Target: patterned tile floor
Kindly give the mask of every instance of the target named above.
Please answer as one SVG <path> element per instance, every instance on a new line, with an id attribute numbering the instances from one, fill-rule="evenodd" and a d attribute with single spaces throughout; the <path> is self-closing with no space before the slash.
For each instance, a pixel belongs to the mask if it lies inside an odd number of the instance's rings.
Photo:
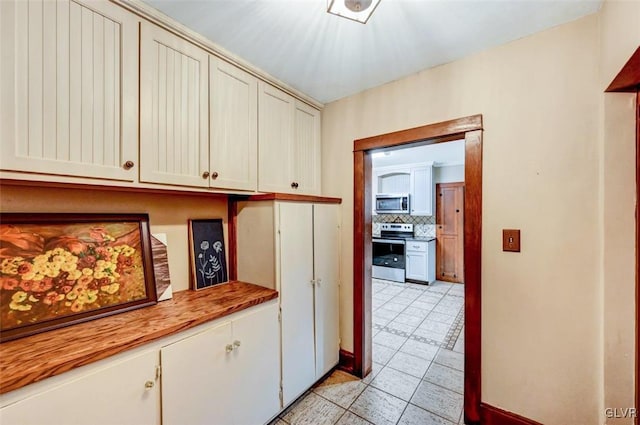
<path id="1" fill-rule="evenodd" d="M 464 344 L 464 286 L 437 281 L 430 286 L 392 282 L 373 279 L 373 372 L 362 380 L 341 371 L 336 371 L 309 391 L 269 425 L 429 425 L 449 425 L 462 424 Z"/>

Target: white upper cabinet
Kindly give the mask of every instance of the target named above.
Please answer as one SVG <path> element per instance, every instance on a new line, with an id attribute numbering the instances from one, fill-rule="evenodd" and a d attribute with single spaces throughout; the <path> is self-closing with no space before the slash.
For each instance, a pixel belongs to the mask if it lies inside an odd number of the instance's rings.
<path id="1" fill-rule="evenodd" d="M 267 83 L 259 82 L 259 130 L 258 134 L 259 148 L 258 169 L 259 167 L 258 190 L 262 192 L 275 192 L 309 194 L 320 194 L 320 112 Z"/>
<path id="2" fill-rule="evenodd" d="M 150 23 L 143 22 L 141 26 L 140 50 L 140 181 L 146 182 L 205 187 L 209 186 L 209 129 L 208 102 L 209 97 L 208 70 L 209 54 L 204 50 Z"/>
<path id="3" fill-rule="evenodd" d="M 411 178 L 410 185 L 410 193 L 411 197 L 410 202 L 410 214 L 418 216 L 430 216 L 434 215 L 434 189 L 432 169 L 431 165 L 412 167 L 410 174 Z"/>
<path id="4" fill-rule="evenodd" d="M 210 56 L 210 64 L 209 68 L 210 82 L 210 186 L 219 188 L 255 191 L 257 187 L 257 127 L 258 123 L 257 112 L 257 79 L 246 72 L 220 59 Z"/>
<path id="5" fill-rule="evenodd" d="M 320 111 L 296 100 L 295 111 L 295 135 L 292 148 L 294 153 L 293 179 L 295 183 L 294 193 L 315 194 L 320 194 L 320 161 L 321 155 L 320 148 L 321 122 Z"/>
<path id="6" fill-rule="evenodd" d="M 264 82 L 259 82 L 259 89 L 259 166 L 258 189 L 262 192 L 292 192 L 293 154 L 291 147 L 293 143 L 293 125 L 295 105 L 295 99 L 287 94 Z"/>
<path id="7" fill-rule="evenodd" d="M 137 176 L 138 58 L 138 20 L 136 16 L 107 1 L 26 1 L 2 0 L 0 4 L 0 84 L 2 95 L 0 102 L 0 135 L 2 151 L 0 166 L 2 170 L 132 181 Z"/>

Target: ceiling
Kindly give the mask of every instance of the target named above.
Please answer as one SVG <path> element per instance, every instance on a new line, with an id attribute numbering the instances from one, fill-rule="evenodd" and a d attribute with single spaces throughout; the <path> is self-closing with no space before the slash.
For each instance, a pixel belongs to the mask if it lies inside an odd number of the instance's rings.
<path id="1" fill-rule="evenodd" d="M 301 92 L 323 103 L 329 102 L 471 54 L 596 12 L 602 0 L 382 0 L 366 25 L 344 19 L 326 12 L 327 0 L 144 0 L 145 2 L 206 37 L 220 46 Z"/>
<path id="2" fill-rule="evenodd" d="M 402 165 L 421 162 L 433 162 L 433 166 L 440 166 L 463 165 L 465 157 L 465 139 L 460 140 L 413 147 L 390 149 L 373 153 L 372 164 L 373 168 Z"/>

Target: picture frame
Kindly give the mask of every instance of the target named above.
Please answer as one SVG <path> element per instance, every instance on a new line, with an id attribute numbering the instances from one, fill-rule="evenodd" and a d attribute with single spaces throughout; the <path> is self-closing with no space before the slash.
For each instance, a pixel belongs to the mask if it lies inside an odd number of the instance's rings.
<path id="1" fill-rule="evenodd" d="M 9 213 L 1 213 L 0 218 L 0 343 L 50 330 L 156 304 L 156 292 L 150 240 L 148 214 Z"/>
<path id="2" fill-rule="evenodd" d="M 195 290 L 199 290 L 217 285 L 228 281 L 226 258 L 224 241 L 223 220 L 219 218 L 217 219 L 195 219 L 189 220 L 189 239 L 191 271 L 191 289 Z"/>
<path id="3" fill-rule="evenodd" d="M 165 301 L 173 298 L 173 294 L 169 267 L 168 254 L 168 242 L 166 233 L 151 233 L 151 247 L 154 266 L 155 283 L 157 299 L 158 302 Z"/>

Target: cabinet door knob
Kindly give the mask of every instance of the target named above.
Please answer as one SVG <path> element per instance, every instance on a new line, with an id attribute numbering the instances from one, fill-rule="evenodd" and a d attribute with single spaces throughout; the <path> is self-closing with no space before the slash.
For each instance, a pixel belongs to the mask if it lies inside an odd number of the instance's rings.
<path id="1" fill-rule="evenodd" d="M 316 280 L 316 284 L 319 285 L 322 283 L 322 279 L 320 278 Z"/>
<path id="2" fill-rule="evenodd" d="M 294 182 L 292 182 L 291 185 L 292 188 L 296 189 L 298 187 L 298 183 Z"/>
<path id="3" fill-rule="evenodd" d="M 154 382 L 149 380 L 145 382 L 145 390 L 151 390 L 154 386 Z"/>
<path id="4" fill-rule="evenodd" d="M 234 346 L 231 344 L 227 344 L 225 348 L 226 353 L 229 353 L 233 351 L 234 350 Z"/>
<path id="5" fill-rule="evenodd" d="M 129 170 L 135 166 L 134 162 L 129 160 L 130 161 L 126 161 L 123 165 L 123 167 L 125 170 Z"/>
<path id="6" fill-rule="evenodd" d="M 209 178 L 210 174 L 209 171 L 206 171 L 202 173 L 202 178 L 205 179 Z"/>
<path id="7" fill-rule="evenodd" d="M 237 340 L 236 339 L 233 343 L 234 348 L 240 347 L 241 345 L 241 341 Z"/>
<path id="8" fill-rule="evenodd" d="M 212 179 L 216 179 L 219 175 L 217 171 L 216 173 L 215 170 L 211 175 Z"/>

